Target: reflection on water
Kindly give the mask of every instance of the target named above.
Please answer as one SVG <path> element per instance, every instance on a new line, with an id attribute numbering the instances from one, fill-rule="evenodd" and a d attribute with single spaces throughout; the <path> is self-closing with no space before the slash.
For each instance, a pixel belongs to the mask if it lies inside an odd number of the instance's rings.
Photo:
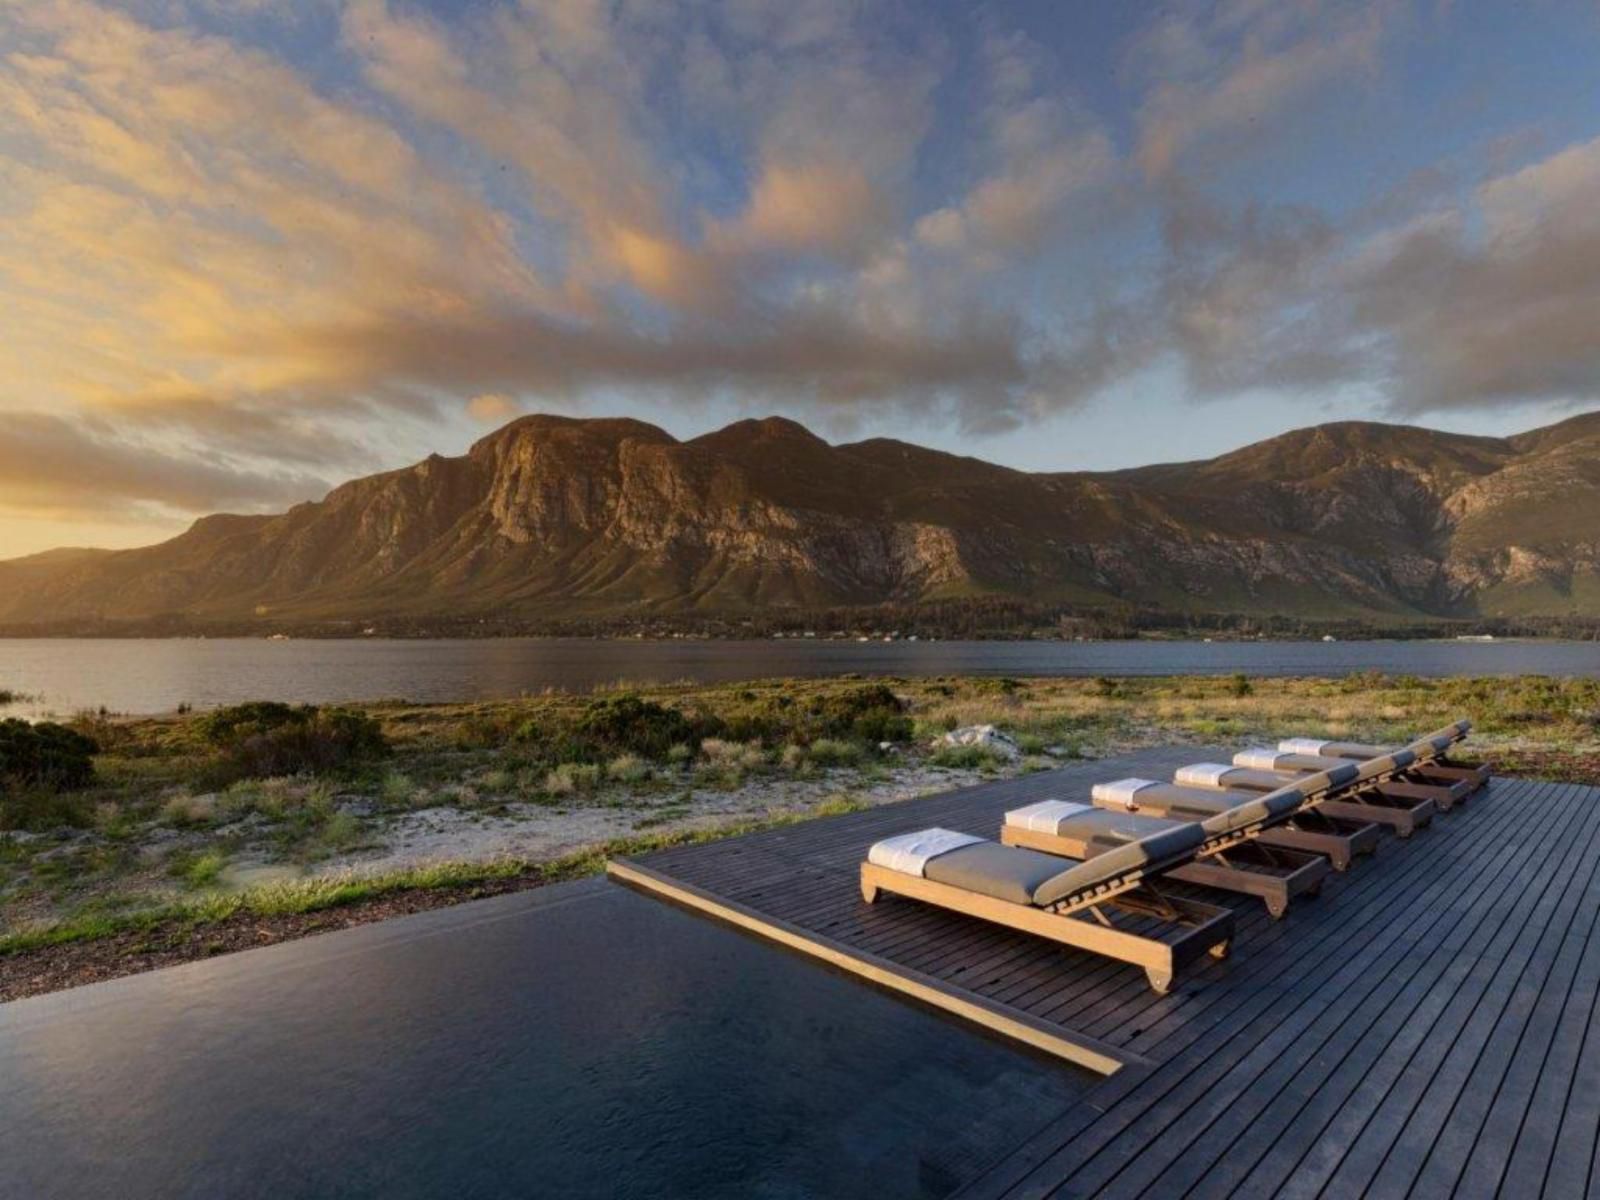
<path id="1" fill-rule="evenodd" d="M 1 1196 L 464 1196 L 813 1197 L 860 1195 L 867 1179 L 875 1200 L 944 1196 L 1080 1096 L 1094 1078 L 1019 1051 L 743 935 L 600 881 L 538 898 L 514 897 L 0 1008 Z"/>
<path id="2" fill-rule="evenodd" d="M 1537 673 L 1600 676 L 1600 643 L 1543 641 L 1459 642 L 1058 642 L 606 641 L 559 639 L 447 640 L 0 640 L 0 686 L 35 698 L 10 710 L 33 715 L 102 706 L 118 712 L 164 712 L 186 703 L 201 707 L 263 697 L 304 703 L 389 698 L 436 701 L 508 697 L 549 688 L 584 690 L 610 682 L 728 681 L 777 676 L 859 673 L 921 676 L 942 674 L 1041 675 L 1191 674 L 1332 675 L 1368 670 L 1425 675 Z"/>

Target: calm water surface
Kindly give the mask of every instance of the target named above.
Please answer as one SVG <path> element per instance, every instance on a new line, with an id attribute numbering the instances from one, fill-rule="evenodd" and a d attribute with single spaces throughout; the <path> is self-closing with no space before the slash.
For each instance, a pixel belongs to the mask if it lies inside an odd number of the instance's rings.
<path id="1" fill-rule="evenodd" d="M 205 707 L 259 697 L 308 703 L 403 697 L 421 702 L 511 697 L 552 687 L 579 690 L 620 680 L 721 682 L 775 676 L 828 676 L 851 672 L 913 676 L 948 674 L 1026 675 L 1209 674 L 1241 671 L 1258 675 L 1335 675 L 1370 669 L 1427 676 L 1537 673 L 1600 677 L 1600 643 L 1518 640 L 1483 643 L 1445 641 L 1257 642 L 1058 642 L 608 641 L 561 639 L 445 640 L 132 640 L 0 639 L 0 686 L 30 697 L 8 711 L 30 715 L 103 706 L 119 712 L 165 712 L 183 703 Z"/>
<path id="2" fill-rule="evenodd" d="M 721 926 L 598 880 L 544 893 L 507 897 L 0 1006 L 0 1196 L 31 1200 L 256 1197 L 634 1197 L 730 1200 L 860 1196 L 912 1200 L 945 1196 L 1074 1102 L 1096 1078 L 1016 1049 Z"/>

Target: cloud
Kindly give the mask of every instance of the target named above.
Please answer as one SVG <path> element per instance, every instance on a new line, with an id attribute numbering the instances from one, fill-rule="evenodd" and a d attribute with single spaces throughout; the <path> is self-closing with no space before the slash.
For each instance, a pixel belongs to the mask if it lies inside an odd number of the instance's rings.
<path id="1" fill-rule="evenodd" d="M 45 413 L 0 411 L 0 508 L 64 515 L 104 517 L 109 513 L 135 520 L 153 516 L 153 507 L 192 513 L 226 509 L 272 509 L 328 490 L 328 483 L 312 475 L 285 470 L 265 472 L 244 468 L 223 457 L 168 453 L 154 445 L 129 441 L 102 424 L 92 427 Z"/>
<path id="2" fill-rule="evenodd" d="M 1164 355 L 1180 363 L 1194 398 L 1204 399 L 1254 389 L 1313 394 L 1351 386 L 1365 390 L 1398 417 L 1525 404 L 1593 404 L 1600 390 L 1600 268 L 1600 139 L 1573 145 L 1519 169 L 1492 176 L 1463 194 L 1430 177 L 1413 190 L 1421 209 L 1400 217 L 1393 196 L 1340 224 L 1309 208 L 1281 204 L 1228 207 L 1179 180 L 1168 181 L 1163 206 L 1164 255 L 1158 284 L 1138 301 L 1102 311 L 1097 318 L 1105 336 L 1086 342 L 1086 362 L 1104 360 L 1107 346 L 1118 346 L 1110 377 Z"/>
<path id="3" fill-rule="evenodd" d="M 1374 68 L 1393 3 L 1321 3 L 1310 0 L 1288 0 L 1282 4 L 1225 3 L 1200 12 L 1167 14 L 1136 36 L 1127 53 L 1126 71 L 1135 79 L 1152 85 L 1139 109 L 1138 162 L 1149 178 L 1160 179 L 1178 168 L 1180 157 L 1197 148 L 1257 138 L 1281 121 L 1295 100 Z"/>
<path id="4" fill-rule="evenodd" d="M 988 93 L 984 115 L 987 168 L 959 202 L 924 215 L 915 226 L 914 235 L 923 246 L 936 251 L 965 254 L 974 268 L 985 270 L 1023 262 L 1054 234 L 1076 200 L 1115 181 L 1121 165 L 1110 138 L 1100 123 L 1084 114 L 1044 80 L 1043 52 L 1023 34 L 999 35 L 991 32 L 982 43 L 982 60 Z"/>
<path id="5" fill-rule="evenodd" d="M 1377 238 L 1364 248 L 1350 286 L 1357 332 L 1384 337 L 1389 349 L 1390 393 L 1396 411 L 1407 414 L 1540 401 L 1593 402 L 1600 394 L 1600 328 L 1593 319 L 1600 302 L 1600 138 L 1569 147 L 1523 169 L 1490 179 L 1477 188 L 1469 203 Z"/>
<path id="6" fill-rule="evenodd" d="M 482 424 L 497 426 L 505 423 L 520 415 L 524 411 L 521 405 L 510 397 L 500 393 L 482 393 L 471 398 L 467 406 L 468 415 L 474 420 Z"/>

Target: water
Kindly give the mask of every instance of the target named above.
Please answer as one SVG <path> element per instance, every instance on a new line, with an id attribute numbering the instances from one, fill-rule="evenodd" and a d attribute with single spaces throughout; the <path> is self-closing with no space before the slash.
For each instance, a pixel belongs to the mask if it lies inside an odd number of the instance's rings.
<path id="1" fill-rule="evenodd" d="M 876 1200 L 945 1196 L 1077 1100 L 1097 1078 L 1014 1048 L 752 938 L 599 880 L 493 900 L 0 1007 L 0 1197 L 54 1198 L 423 1196 L 682 1197 L 698 1200 L 871 1196 Z"/>
<path id="2" fill-rule="evenodd" d="M 621 680 L 722 682 L 776 676 L 827 676 L 851 673 L 921 676 L 946 674 L 1071 676 L 1179 674 L 1334 675 L 1370 670 L 1431 676 L 1536 673 L 1600 677 L 1600 642 L 1533 641 L 1167 642 L 1156 641 L 1055 642 L 627 641 L 560 639 L 448 640 L 126 640 L 0 639 L 0 686 L 30 697 L 6 711 L 24 716 L 104 706 L 119 713 L 168 712 L 185 702 L 201 708 L 259 698 L 312 703 L 389 698 L 447 701 L 512 697 L 549 688 L 580 690 Z"/>

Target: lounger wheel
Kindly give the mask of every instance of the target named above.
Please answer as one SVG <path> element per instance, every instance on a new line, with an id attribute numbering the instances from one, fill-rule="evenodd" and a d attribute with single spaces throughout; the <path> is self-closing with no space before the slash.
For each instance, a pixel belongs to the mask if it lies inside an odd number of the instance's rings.
<path id="1" fill-rule="evenodd" d="M 1304 890 L 1306 895 L 1312 897 L 1316 897 L 1320 896 L 1322 890 L 1323 880 L 1319 879 Z"/>
<path id="2" fill-rule="evenodd" d="M 863 879 L 860 885 L 862 897 L 865 902 L 869 904 L 874 903 L 880 890 L 877 886 Z"/>
<path id="3" fill-rule="evenodd" d="M 1214 959 L 1223 960 L 1228 957 L 1231 947 L 1231 940 L 1224 940 L 1210 947 L 1208 952 Z"/>
<path id="4" fill-rule="evenodd" d="M 1288 909 L 1287 899 L 1277 898 L 1265 900 L 1266 909 L 1272 919 L 1281 919 L 1286 913 Z"/>
<path id="5" fill-rule="evenodd" d="M 1173 972 L 1169 969 L 1151 968 L 1146 969 L 1147 978 L 1151 988 L 1157 993 L 1163 995 L 1168 994 L 1173 978 Z"/>

